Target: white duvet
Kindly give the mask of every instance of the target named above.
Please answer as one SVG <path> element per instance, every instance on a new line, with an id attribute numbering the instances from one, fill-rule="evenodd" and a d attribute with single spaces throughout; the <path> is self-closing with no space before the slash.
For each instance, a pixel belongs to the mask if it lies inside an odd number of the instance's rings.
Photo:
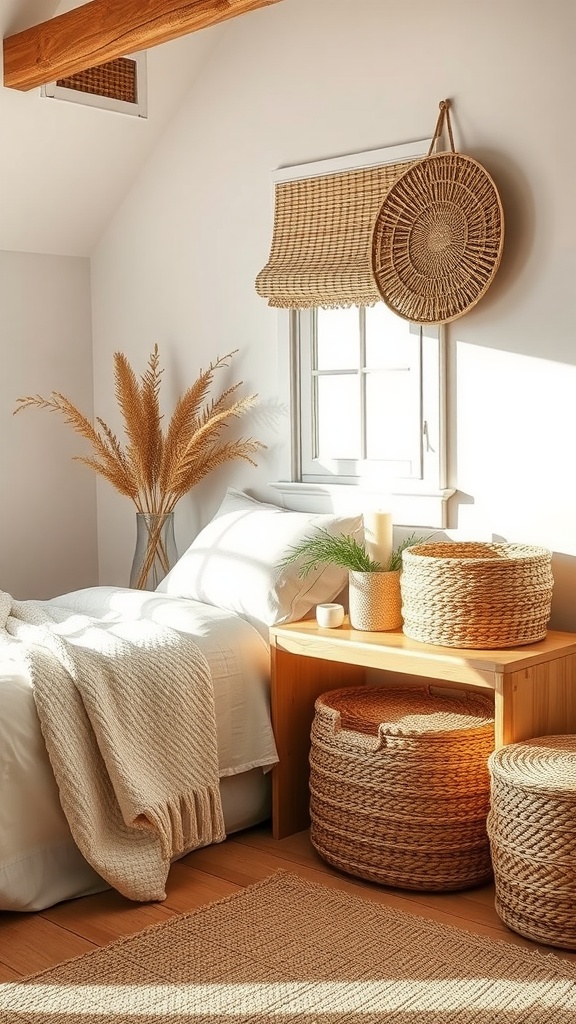
<path id="1" fill-rule="evenodd" d="M 88 866 L 73 843 L 58 797 L 58 793 L 44 744 L 20 642 L 4 633 L 0 634 L 0 910 L 32 910 L 86 892 L 104 888 L 101 880 Z M 240 616 L 191 600 L 113 587 L 95 587 L 58 597 L 43 603 L 111 621 L 146 618 L 191 635 L 208 661 L 213 678 L 216 714 L 220 779 L 257 769 L 266 771 L 278 760 L 269 715 L 269 650 L 261 634 Z"/>

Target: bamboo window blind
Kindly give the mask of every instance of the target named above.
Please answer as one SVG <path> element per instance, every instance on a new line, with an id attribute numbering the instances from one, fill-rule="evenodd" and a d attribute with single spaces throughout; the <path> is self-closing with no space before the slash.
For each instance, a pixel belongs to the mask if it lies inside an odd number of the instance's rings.
<path id="1" fill-rule="evenodd" d="M 371 265 L 372 234 L 376 218 L 386 194 L 402 173 L 409 168 L 413 160 L 404 160 L 341 172 L 317 175 L 276 182 L 272 243 L 268 261 L 256 278 L 256 291 L 272 307 L 301 309 L 315 307 L 335 308 L 357 305 L 371 305 L 380 300 Z"/>

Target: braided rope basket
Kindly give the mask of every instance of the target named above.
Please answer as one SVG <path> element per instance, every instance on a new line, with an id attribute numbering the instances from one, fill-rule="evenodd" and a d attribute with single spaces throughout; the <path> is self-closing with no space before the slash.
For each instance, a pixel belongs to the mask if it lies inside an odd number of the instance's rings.
<path id="1" fill-rule="evenodd" d="M 445 646 L 482 649 L 496 649 L 529 644 L 545 638 L 550 615 L 553 584 L 550 551 L 544 548 L 520 544 L 461 542 L 440 542 L 415 545 L 403 551 L 401 582 L 403 629 L 406 635 L 418 641 Z"/>
<path id="2" fill-rule="evenodd" d="M 430 693 L 427 689 L 368 686 L 334 690 L 317 698 L 311 736 L 310 785 L 311 842 L 322 858 L 341 870 L 375 882 L 415 890 L 451 891 L 478 885 L 492 877 L 486 822 L 489 806 L 489 780 L 487 760 L 494 747 L 493 705 L 489 699 L 474 693 L 463 693 L 461 698 Z"/>
<path id="3" fill-rule="evenodd" d="M 554 946 L 576 949 L 576 735 L 541 737 L 508 745 L 493 753 L 488 761 L 491 780 L 491 807 L 487 824 L 494 870 L 496 895 L 495 906 L 497 913 L 508 927 L 527 938 Z"/>

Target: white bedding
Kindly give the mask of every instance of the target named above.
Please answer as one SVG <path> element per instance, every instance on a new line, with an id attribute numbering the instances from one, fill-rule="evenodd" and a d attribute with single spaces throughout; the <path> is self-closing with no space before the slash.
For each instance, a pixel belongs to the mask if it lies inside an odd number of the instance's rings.
<path id="1" fill-rule="evenodd" d="M 264 815 L 266 802 L 262 785 L 263 775 L 278 760 L 270 721 L 268 688 L 269 651 L 261 633 L 239 616 L 192 600 L 113 587 L 95 587 L 65 595 L 43 603 L 111 621 L 146 618 L 190 634 L 208 661 L 213 678 L 216 712 L 219 766 L 226 830 L 230 832 L 258 820 L 259 809 Z M 4 634 L 0 639 L 0 910 L 37 910 L 69 898 L 107 887 L 81 856 L 73 842 L 58 799 L 58 793 L 41 734 L 30 682 L 21 653 L 21 643 Z M 254 776 L 255 798 L 247 820 L 233 793 L 240 799 L 251 792 L 246 783 Z"/>

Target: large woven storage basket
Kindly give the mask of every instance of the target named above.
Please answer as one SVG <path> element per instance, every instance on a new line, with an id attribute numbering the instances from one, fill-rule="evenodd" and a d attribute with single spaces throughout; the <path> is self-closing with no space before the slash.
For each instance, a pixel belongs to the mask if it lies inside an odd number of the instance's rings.
<path id="1" fill-rule="evenodd" d="M 423 891 L 448 891 L 477 886 L 492 877 L 486 822 L 489 806 L 488 758 L 494 747 L 493 702 L 475 693 L 462 693 L 462 698 L 429 692 L 426 688 L 400 688 L 369 686 L 334 690 L 317 698 L 311 736 L 310 785 L 311 844 L 326 861 L 349 874 L 392 886 Z"/>
<path id="2" fill-rule="evenodd" d="M 576 949 L 576 735 L 540 737 L 508 745 L 493 753 L 489 760 L 492 796 L 487 825 L 494 868 L 495 886 L 495 909 L 506 925 L 527 938 L 554 946 Z"/>
<path id="3" fill-rule="evenodd" d="M 447 542 L 415 545 L 403 552 L 401 582 L 403 629 L 406 635 L 421 642 L 462 648 L 495 649 L 529 644 L 545 638 L 550 615 L 553 584 L 550 551 L 541 547 L 503 543 Z"/>

